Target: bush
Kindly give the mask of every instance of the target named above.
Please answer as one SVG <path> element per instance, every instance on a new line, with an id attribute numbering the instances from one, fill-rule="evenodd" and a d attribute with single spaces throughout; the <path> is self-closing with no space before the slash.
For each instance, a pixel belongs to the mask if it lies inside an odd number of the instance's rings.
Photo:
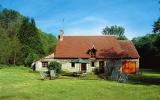
<path id="1" fill-rule="evenodd" d="M 61 64 L 55 61 L 51 61 L 53 62 L 50 62 L 49 67 L 48 65 L 49 70 L 55 70 L 56 74 L 60 74 L 61 70 Z"/>
<path id="2" fill-rule="evenodd" d="M 72 72 L 66 71 L 61 71 L 61 75 L 64 76 L 72 76 Z"/>
<path id="3" fill-rule="evenodd" d="M 31 66 L 31 64 L 32 64 L 34 60 L 38 58 L 38 55 L 32 52 L 30 53 L 29 54 L 25 60 L 25 66 Z"/>
<path id="4" fill-rule="evenodd" d="M 98 69 L 97 66 L 93 71 L 95 75 L 96 73 L 96 75 L 100 73 L 99 68 Z"/>

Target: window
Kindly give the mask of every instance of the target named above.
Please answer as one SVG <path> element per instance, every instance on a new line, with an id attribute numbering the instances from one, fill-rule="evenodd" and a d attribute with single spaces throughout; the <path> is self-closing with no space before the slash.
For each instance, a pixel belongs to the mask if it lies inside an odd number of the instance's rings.
<path id="1" fill-rule="evenodd" d="M 95 58 L 96 56 L 96 51 L 97 51 L 95 47 L 94 46 L 91 50 L 90 48 L 90 52 L 91 58 Z"/>
<path id="2" fill-rule="evenodd" d="M 48 62 L 42 62 L 42 67 L 48 67 Z"/>
<path id="3" fill-rule="evenodd" d="M 73 67 L 75 67 L 75 63 L 72 62 L 71 65 Z"/>
<path id="4" fill-rule="evenodd" d="M 93 59 L 96 55 L 96 53 L 92 51 L 91 52 L 91 56 Z"/>
<path id="5" fill-rule="evenodd" d="M 94 67 L 95 67 L 95 62 L 91 62 L 91 66 Z"/>

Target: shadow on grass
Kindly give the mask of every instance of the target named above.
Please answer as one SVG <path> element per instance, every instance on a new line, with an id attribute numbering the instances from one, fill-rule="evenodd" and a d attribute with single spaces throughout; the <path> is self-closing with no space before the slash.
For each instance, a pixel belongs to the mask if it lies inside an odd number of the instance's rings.
<path id="1" fill-rule="evenodd" d="M 142 74 L 134 75 L 129 75 L 128 80 L 129 78 L 129 83 L 134 84 L 150 85 L 160 85 L 160 72 L 159 71 L 149 70 L 142 70 Z"/>

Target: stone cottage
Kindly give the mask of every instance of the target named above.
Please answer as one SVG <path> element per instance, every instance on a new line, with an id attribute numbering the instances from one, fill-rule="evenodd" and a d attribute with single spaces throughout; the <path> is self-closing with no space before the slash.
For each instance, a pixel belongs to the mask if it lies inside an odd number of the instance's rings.
<path id="1" fill-rule="evenodd" d="M 54 54 L 52 54 L 52 58 L 47 58 L 50 60 L 44 59 L 43 59 L 38 62 L 42 63 L 40 67 L 45 68 L 47 67 L 49 62 L 53 60 L 54 60 L 61 63 L 62 65 L 62 70 L 72 72 L 80 72 L 78 71 L 86 72 L 90 72 L 94 70 L 97 66 L 101 71 L 105 72 L 109 72 L 113 69 L 116 69 L 122 72 L 129 73 L 134 73 L 138 72 L 139 68 L 139 55 L 133 44 L 130 40 L 119 40 L 118 41 L 117 36 L 70 36 L 63 36 L 63 32 L 60 32 L 57 43 L 56 48 L 54 52 Z"/>

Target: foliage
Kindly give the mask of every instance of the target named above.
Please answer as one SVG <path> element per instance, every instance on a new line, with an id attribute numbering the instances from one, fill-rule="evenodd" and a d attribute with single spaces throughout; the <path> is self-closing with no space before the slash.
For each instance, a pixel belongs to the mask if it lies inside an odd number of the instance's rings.
<path id="1" fill-rule="evenodd" d="M 39 31 L 41 39 L 42 43 L 43 41 L 43 46 L 45 54 L 47 54 L 54 51 L 54 50 L 56 46 L 57 41 L 56 43 L 57 40 L 56 37 L 50 34 L 47 34 L 43 32 Z"/>
<path id="2" fill-rule="evenodd" d="M 154 22 L 153 28 L 153 32 L 156 33 L 160 33 L 160 18 L 158 18 L 158 20 Z"/>
<path id="3" fill-rule="evenodd" d="M 10 55 L 10 47 L 9 42 L 10 40 L 7 34 L 6 35 L 6 31 L 4 29 L 0 28 L 0 62 L 3 63 L 3 64 L 8 62 L 8 59 Z"/>
<path id="4" fill-rule="evenodd" d="M 118 39 L 122 40 L 126 40 L 127 39 L 125 35 L 124 36 L 125 30 L 124 28 L 120 26 L 115 25 L 110 27 L 107 26 L 103 29 L 102 34 L 105 35 L 114 35 L 118 36 Z"/>
<path id="5" fill-rule="evenodd" d="M 32 62 L 38 58 L 38 55 L 32 52 L 31 53 L 30 52 L 25 60 L 25 65 L 27 66 L 31 66 L 32 63 L 34 63 Z"/>
<path id="6" fill-rule="evenodd" d="M 97 67 L 93 70 L 94 74 L 98 75 L 100 72 L 98 67 Z"/>
<path id="7" fill-rule="evenodd" d="M 69 71 L 66 71 L 62 70 L 61 73 L 62 76 L 72 76 L 73 73 Z"/>
<path id="8" fill-rule="evenodd" d="M 159 65 L 160 66 L 159 60 L 160 58 L 160 18 L 158 18 L 158 20 L 154 22 L 153 29 L 152 31 L 155 33 L 151 34 L 148 34 L 144 36 L 140 37 L 133 38 L 133 40 L 132 40 L 135 46 L 139 53 L 141 58 L 140 59 L 140 66 L 144 68 L 160 69 Z"/>
<path id="9" fill-rule="evenodd" d="M 53 51 L 55 47 L 57 39 L 53 35 L 45 33 L 39 30 L 36 26 L 36 24 L 33 18 L 29 18 L 22 15 L 18 12 L 10 9 L 2 9 L 4 10 L 0 11 L 0 47 L 0 63 L 7 64 L 22 64 L 29 65 L 31 62 L 31 55 L 35 55 L 34 54 L 38 57 L 35 58 L 43 56 Z"/>
<path id="10" fill-rule="evenodd" d="M 48 67 L 49 67 L 49 70 L 56 70 L 54 71 L 58 74 L 60 74 L 61 70 L 61 64 L 55 61 L 54 61 L 50 62 L 50 63 Z"/>
<path id="11" fill-rule="evenodd" d="M 159 47 L 160 39 L 160 34 L 148 34 L 146 35 L 141 37 L 133 38 L 133 40 L 132 40 L 141 58 L 140 59 L 140 66 L 146 68 L 159 68 L 160 64 L 159 62 L 160 56 L 160 45 Z"/>

